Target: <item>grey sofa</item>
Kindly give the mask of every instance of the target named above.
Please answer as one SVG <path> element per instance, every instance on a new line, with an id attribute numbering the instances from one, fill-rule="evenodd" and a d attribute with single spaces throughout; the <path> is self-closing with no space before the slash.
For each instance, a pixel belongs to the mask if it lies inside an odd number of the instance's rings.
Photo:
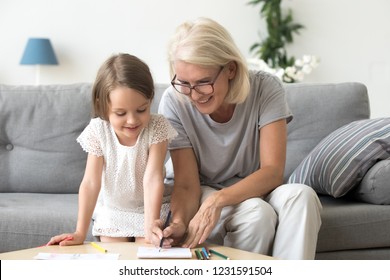
<path id="1" fill-rule="evenodd" d="M 75 140 L 90 120 L 90 98 L 91 84 L 29 86 L 14 86 L 0 85 L 0 252 L 15 250 L 38 246 L 46 243 L 53 234 L 74 231 L 77 218 L 77 192 L 85 167 L 86 155 Z M 286 85 L 288 102 L 295 118 L 288 126 L 288 147 L 285 180 L 302 160 L 326 135 L 345 124 L 355 120 L 369 118 L 369 105 L 366 87 L 358 83 L 344 83 L 340 84 L 300 84 Z M 356 201 L 348 197 L 335 199 L 329 196 L 319 195 L 323 204 L 322 225 L 319 235 L 316 259 L 390 259 L 390 205 L 375 205 Z M 157 111 L 159 99 L 167 85 L 157 84 L 155 100 L 151 111 Z M 87 240 L 94 240 L 90 234 Z"/>

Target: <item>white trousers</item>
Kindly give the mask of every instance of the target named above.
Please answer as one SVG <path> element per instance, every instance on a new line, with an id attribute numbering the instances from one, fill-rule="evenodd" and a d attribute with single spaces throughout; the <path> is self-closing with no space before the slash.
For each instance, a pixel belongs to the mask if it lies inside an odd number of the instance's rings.
<path id="1" fill-rule="evenodd" d="M 271 256 L 282 259 L 314 259 L 315 255 L 318 234 L 321 224 L 320 212 L 322 207 L 317 195 L 313 189 L 303 184 L 285 184 L 277 188 L 268 195 L 265 199 L 257 198 L 251 198 L 233 206 L 224 207 L 219 221 L 207 240 L 208 242 Z M 202 186 L 202 202 L 213 192 L 217 190 L 207 186 Z"/>

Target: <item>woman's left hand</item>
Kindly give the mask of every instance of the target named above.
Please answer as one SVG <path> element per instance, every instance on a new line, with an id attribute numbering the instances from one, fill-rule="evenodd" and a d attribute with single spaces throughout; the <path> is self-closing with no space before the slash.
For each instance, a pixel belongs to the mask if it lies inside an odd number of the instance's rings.
<path id="1" fill-rule="evenodd" d="M 198 211 L 190 222 L 188 228 L 187 237 L 183 244 L 183 247 L 193 248 L 202 243 L 205 242 L 217 223 L 221 215 L 222 207 L 217 207 L 216 199 L 218 191 L 208 197 L 201 205 Z"/>

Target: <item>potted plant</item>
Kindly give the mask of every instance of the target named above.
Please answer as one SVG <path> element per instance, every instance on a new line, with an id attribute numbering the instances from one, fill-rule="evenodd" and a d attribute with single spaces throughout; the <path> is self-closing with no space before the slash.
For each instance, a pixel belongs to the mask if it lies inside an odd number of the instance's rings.
<path id="1" fill-rule="evenodd" d="M 292 10 L 288 10 L 286 14 L 284 14 L 281 8 L 281 0 L 252 0 L 247 4 L 254 5 L 261 5 L 260 16 L 265 19 L 267 27 L 267 37 L 260 41 L 255 43 L 250 47 L 250 51 L 256 55 L 258 59 L 251 60 L 248 62 L 256 67 L 277 74 L 284 82 L 295 82 L 303 79 L 303 75 L 310 73 L 311 69 L 317 66 L 318 62 L 316 58 L 317 57 L 305 55 L 302 59 L 297 60 L 292 56 L 288 56 L 286 48 L 286 45 L 293 42 L 293 36 L 295 33 L 299 34 L 299 31 L 305 27 L 301 24 L 293 22 Z"/>

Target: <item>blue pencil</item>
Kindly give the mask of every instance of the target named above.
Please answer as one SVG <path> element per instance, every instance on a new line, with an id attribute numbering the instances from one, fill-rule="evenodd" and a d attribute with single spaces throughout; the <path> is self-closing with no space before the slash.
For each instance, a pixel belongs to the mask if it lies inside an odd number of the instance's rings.
<path id="1" fill-rule="evenodd" d="M 202 251 L 205 257 L 205 258 L 209 259 L 209 255 L 206 249 L 207 248 L 202 247 Z"/>

